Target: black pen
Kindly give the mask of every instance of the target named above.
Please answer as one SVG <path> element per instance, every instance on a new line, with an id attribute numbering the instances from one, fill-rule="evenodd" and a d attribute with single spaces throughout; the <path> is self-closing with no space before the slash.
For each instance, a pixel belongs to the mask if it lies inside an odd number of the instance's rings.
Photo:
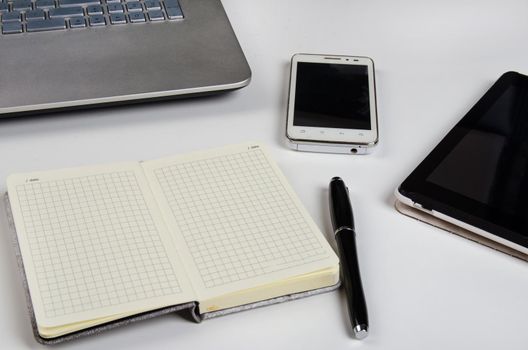
<path id="1" fill-rule="evenodd" d="M 330 183 L 330 207 L 332 222 L 340 260 L 341 274 L 347 299 L 348 311 L 354 334 L 357 339 L 364 339 L 368 334 L 368 317 L 366 304 L 360 274 L 356 246 L 353 214 L 348 194 L 348 189 L 342 179 L 338 177 L 333 177 Z"/>

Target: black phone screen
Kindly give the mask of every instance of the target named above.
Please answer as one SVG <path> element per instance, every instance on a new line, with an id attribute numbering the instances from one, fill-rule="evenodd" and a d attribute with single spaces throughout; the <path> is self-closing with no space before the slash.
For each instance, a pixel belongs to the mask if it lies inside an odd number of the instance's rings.
<path id="1" fill-rule="evenodd" d="M 294 108 L 293 125 L 298 126 L 367 130 L 371 129 L 369 90 L 368 67 L 364 65 L 334 64 L 298 62 L 295 86 L 296 94 Z"/>

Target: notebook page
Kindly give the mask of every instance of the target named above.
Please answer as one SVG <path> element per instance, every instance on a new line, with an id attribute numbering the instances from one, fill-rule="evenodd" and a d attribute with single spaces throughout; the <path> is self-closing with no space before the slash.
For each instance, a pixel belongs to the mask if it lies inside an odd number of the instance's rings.
<path id="1" fill-rule="evenodd" d="M 142 163 L 154 194 L 160 203 L 160 208 L 177 244 L 186 248 L 181 250 L 183 260 L 200 300 L 277 281 L 292 276 L 315 271 L 337 265 L 337 258 L 325 239 L 297 198 L 278 168 L 260 145 L 246 144 Z"/>
<path id="2" fill-rule="evenodd" d="M 138 163 L 119 164 L 34 173 L 13 175 L 8 178 L 8 193 L 37 322 L 41 327 L 52 327 L 130 312 L 142 311 L 193 300 L 194 295 L 142 171 Z"/>

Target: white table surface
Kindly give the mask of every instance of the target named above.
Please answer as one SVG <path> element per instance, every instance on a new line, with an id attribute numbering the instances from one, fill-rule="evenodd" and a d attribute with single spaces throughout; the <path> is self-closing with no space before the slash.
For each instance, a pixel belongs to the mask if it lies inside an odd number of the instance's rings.
<path id="1" fill-rule="evenodd" d="M 360 262 L 371 324 L 370 336 L 363 342 L 351 339 L 342 290 L 340 291 L 194 324 L 174 314 L 58 346 L 62 349 L 156 348 L 165 349 L 442 349 L 528 349 L 528 264 L 398 214 L 393 207 L 393 190 L 504 71 L 512 70 L 528 73 L 528 3 L 524 1 L 427 1 L 285 0 L 224 0 L 225 6 L 254 74 L 249 87 L 220 97 L 53 115 L 40 118 L 19 118 L 0 122 L 0 176 L 3 192 L 9 173 L 127 160 L 148 159 L 256 139 L 265 143 L 317 224 L 327 235 L 331 229 L 328 210 L 327 185 L 332 176 L 342 176 L 348 184 L 355 212 Z M 311 154 L 292 151 L 283 146 L 289 58 L 297 52 L 367 55 L 376 63 L 381 140 L 374 153 L 367 156 Z M 9 238 L 4 234 L 0 239 L 0 336 L 2 349 L 39 348 L 32 336 L 21 284 Z M 0 230 L 5 233 L 6 221 L 1 215 Z"/>

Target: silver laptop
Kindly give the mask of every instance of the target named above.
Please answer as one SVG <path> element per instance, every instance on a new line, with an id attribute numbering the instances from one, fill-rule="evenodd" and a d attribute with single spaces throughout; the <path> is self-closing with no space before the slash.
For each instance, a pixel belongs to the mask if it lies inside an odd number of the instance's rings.
<path id="1" fill-rule="evenodd" d="M 64 109 L 83 108 L 111 104 L 127 103 L 218 92 L 236 89 L 246 86 L 250 82 L 251 72 L 228 18 L 219 0 L 0 0 L 1 25 L 0 48 L 0 117 L 12 116 Z"/>

